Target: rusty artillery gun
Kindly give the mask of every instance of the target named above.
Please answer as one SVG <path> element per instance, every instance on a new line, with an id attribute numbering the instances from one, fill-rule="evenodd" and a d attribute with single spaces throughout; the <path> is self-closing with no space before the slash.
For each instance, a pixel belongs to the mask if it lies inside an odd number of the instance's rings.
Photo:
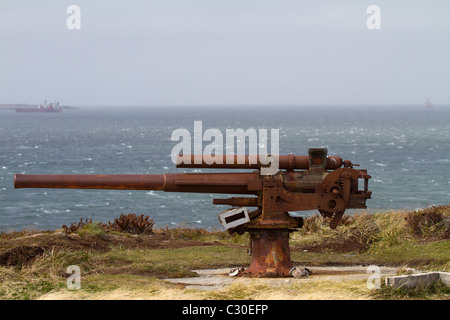
<path id="1" fill-rule="evenodd" d="M 215 205 L 231 205 L 231 209 L 226 210 L 219 214 L 219 218 L 225 229 L 232 233 L 250 232 L 250 251 L 252 255 L 252 263 L 240 274 L 250 276 L 289 276 L 293 266 L 290 257 L 289 234 L 303 226 L 303 218 L 289 215 L 288 211 L 318 210 L 322 216 L 330 219 L 330 228 L 337 228 L 346 208 L 367 208 L 365 202 L 372 196 L 368 188 L 369 177 L 366 170 L 354 170 L 352 162 L 337 156 L 327 156 L 327 148 L 309 149 L 309 156 L 284 155 L 278 156 L 278 170 L 276 174 L 262 176 L 261 169 L 265 164 L 257 156 L 256 161 L 252 161 L 251 156 L 244 156 L 243 161 L 236 162 L 238 156 L 234 156 L 232 163 L 225 161 L 226 157 L 211 164 L 211 159 L 201 158 L 199 162 L 193 154 L 191 163 L 177 163 L 177 168 L 212 168 L 251 169 L 251 172 L 195 173 L 183 173 L 151 175 L 36 175 L 16 174 L 14 178 L 15 188 L 56 188 L 89 189 L 156 190 L 168 192 L 183 192 L 248 195 L 223 199 L 213 199 Z M 362 190 L 359 189 L 359 180 L 362 180 Z M 249 212 L 246 207 L 257 208 Z"/>

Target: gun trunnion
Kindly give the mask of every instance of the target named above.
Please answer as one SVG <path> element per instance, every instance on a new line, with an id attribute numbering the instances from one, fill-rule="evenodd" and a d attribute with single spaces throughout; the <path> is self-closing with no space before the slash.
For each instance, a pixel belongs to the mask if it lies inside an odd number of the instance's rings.
<path id="1" fill-rule="evenodd" d="M 371 196 L 368 186 L 369 175 L 366 170 L 356 170 L 351 162 L 335 156 L 327 157 L 327 149 L 321 148 L 309 149 L 308 156 L 282 155 L 278 157 L 278 173 L 271 175 L 261 175 L 263 165 L 258 156 L 235 156 L 231 159 L 225 156 L 221 159 L 215 158 L 215 164 L 209 158 L 191 155 L 189 163 L 178 163 L 177 168 L 251 169 L 251 172 L 180 173 L 148 175 L 37 175 L 15 174 L 14 179 L 14 188 L 49 188 L 94 189 L 147 190 L 158 190 L 166 192 L 178 192 L 231 194 L 246 195 L 224 199 L 213 199 L 213 205 L 231 205 L 231 209 L 226 210 L 219 214 L 219 220 L 230 233 L 250 232 L 252 260 L 251 265 L 240 274 L 250 276 L 289 276 L 293 265 L 290 258 L 289 234 L 303 226 L 303 218 L 289 215 L 288 211 L 318 210 L 322 216 L 330 219 L 330 228 L 336 228 L 347 208 L 367 208 L 365 203 Z M 254 210 L 250 211 L 246 208 L 253 206 Z M 359 180 L 363 180 L 360 191 Z"/>

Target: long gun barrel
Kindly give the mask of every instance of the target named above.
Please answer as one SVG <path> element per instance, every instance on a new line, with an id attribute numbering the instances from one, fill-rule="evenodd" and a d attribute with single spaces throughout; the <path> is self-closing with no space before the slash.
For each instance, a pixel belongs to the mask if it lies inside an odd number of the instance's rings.
<path id="1" fill-rule="evenodd" d="M 131 190 L 159 190 L 167 192 L 219 193 L 232 194 L 256 194 L 256 192 L 248 190 L 248 182 L 258 178 L 258 173 L 229 173 L 225 175 L 222 173 L 182 173 L 178 174 L 135 175 L 37 175 L 15 174 L 14 179 L 14 188 L 55 188 L 78 189 L 108 189 Z"/>

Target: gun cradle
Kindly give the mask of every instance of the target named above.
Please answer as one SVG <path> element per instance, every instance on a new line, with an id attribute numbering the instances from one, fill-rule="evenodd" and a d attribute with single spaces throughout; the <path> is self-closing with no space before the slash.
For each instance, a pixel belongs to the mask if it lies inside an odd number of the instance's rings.
<path id="1" fill-rule="evenodd" d="M 246 207 L 253 206 L 258 208 L 252 215 L 252 220 L 241 229 L 229 228 L 225 223 L 224 227 L 231 232 L 241 232 L 256 228 L 285 228 L 292 229 L 299 228 L 299 219 L 291 219 L 287 212 L 292 211 L 318 210 L 324 217 L 332 218 L 330 226 L 334 228 L 338 225 L 346 208 L 366 208 L 365 201 L 370 198 L 371 192 L 367 190 L 369 175 L 363 170 L 357 170 L 350 168 L 342 168 L 329 172 L 316 170 L 299 172 L 291 171 L 279 172 L 273 176 L 261 176 L 260 179 L 248 181 L 248 190 L 258 191 L 258 198 L 247 197 L 224 199 L 214 199 L 214 204 L 223 204 Z M 358 179 L 364 179 L 364 190 L 358 190 Z"/>

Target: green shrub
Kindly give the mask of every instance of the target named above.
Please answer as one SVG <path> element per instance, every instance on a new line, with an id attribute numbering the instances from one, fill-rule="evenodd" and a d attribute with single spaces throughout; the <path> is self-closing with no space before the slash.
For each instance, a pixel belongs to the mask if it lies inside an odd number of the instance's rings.
<path id="1" fill-rule="evenodd" d="M 102 237 L 106 234 L 103 228 L 101 223 L 97 222 L 93 222 L 85 225 L 77 231 L 77 234 L 82 237 L 89 236 L 98 237 Z"/>

